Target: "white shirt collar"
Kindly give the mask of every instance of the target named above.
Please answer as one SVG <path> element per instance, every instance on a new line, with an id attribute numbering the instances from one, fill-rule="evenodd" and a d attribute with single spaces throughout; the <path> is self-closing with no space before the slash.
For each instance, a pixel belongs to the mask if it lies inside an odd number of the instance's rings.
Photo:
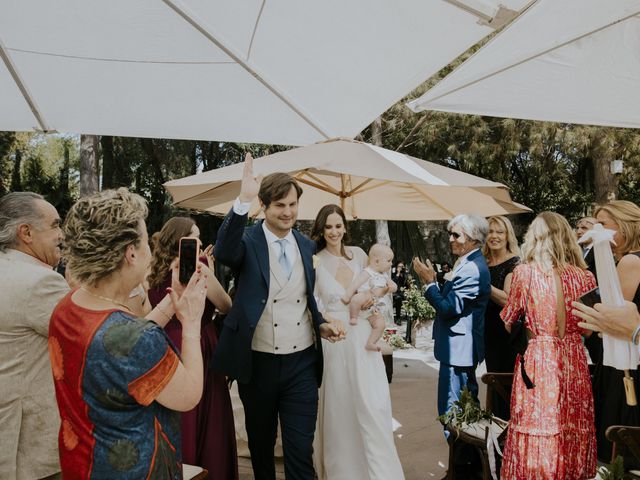
<path id="1" fill-rule="evenodd" d="M 266 227 L 266 223 L 264 220 L 262 223 L 262 227 L 268 246 L 281 239 L 277 236 Z M 289 230 L 288 234 L 283 238 L 287 240 L 289 245 L 294 246 L 296 243 L 295 238 L 291 230 Z"/>
<path id="2" fill-rule="evenodd" d="M 458 258 L 458 265 L 459 265 L 469 257 L 474 252 L 479 250 L 479 248 L 476 248 L 468 252 L 462 256 Z"/>

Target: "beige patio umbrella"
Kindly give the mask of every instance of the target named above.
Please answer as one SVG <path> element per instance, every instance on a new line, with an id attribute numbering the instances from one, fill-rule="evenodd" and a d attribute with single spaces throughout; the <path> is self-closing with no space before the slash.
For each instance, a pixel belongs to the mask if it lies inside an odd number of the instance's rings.
<path id="1" fill-rule="evenodd" d="M 0 0 L 0 130 L 36 130 L 156 138 L 197 139 L 274 144 L 304 145 L 338 136 L 355 136 L 392 105 L 484 37 L 515 17 L 531 0 L 326 0 L 320 1 L 266 0 L 82 0 Z"/>
<path id="2" fill-rule="evenodd" d="M 486 216 L 529 212 L 528 208 L 512 201 L 507 188 L 501 184 L 365 143 L 346 139 L 335 139 L 254 159 L 254 171 L 255 175 L 287 171 L 299 181 L 304 190 L 299 209 L 299 219 L 314 219 L 320 208 L 330 202 L 341 205 L 349 219 L 405 220 L 410 221 L 448 219 L 458 214 L 474 212 Z M 228 212 L 239 192 L 243 167 L 242 163 L 167 182 L 165 186 L 172 196 L 176 206 L 224 215 Z M 260 216 L 260 209 L 256 200 L 249 215 Z"/>
<path id="3" fill-rule="evenodd" d="M 640 0 L 621 0 L 613 2 L 604 2 L 600 0 L 539 0 L 524 13 L 453 72 L 419 98 L 406 104 L 415 112 L 430 110 L 523 119 L 634 128 L 640 128 L 640 92 L 638 86 L 640 76 Z"/>

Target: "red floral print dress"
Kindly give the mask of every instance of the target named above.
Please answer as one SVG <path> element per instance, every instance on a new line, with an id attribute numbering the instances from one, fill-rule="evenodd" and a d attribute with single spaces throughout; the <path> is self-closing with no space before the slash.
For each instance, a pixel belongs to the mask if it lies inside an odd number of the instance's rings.
<path id="1" fill-rule="evenodd" d="M 511 415 L 505 447 L 501 476 L 503 480 L 555 479 L 560 480 L 578 480 L 594 478 L 596 466 L 596 446 L 592 387 L 577 317 L 572 314 L 571 302 L 596 286 L 593 274 L 569 264 L 560 275 L 565 302 L 566 320 L 565 336 L 560 339 L 556 315 L 557 303 L 553 276 L 530 264 L 515 267 L 509 298 L 500 315 L 507 326 L 514 322 L 525 310 L 527 327 L 535 335 L 529 342 L 525 357 L 525 369 L 536 387 L 528 390 L 524 384 L 517 359 L 511 399 Z"/>

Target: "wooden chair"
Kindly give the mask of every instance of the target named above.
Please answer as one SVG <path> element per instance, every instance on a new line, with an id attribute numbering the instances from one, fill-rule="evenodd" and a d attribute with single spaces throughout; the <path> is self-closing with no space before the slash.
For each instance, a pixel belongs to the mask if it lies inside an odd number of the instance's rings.
<path id="1" fill-rule="evenodd" d="M 207 470 L 201 467 L 194 466 L 185 464 L 183 464 L 183 480 L 206 480 L 209 478 Z"/>
<path id="2" fill-rule="evenodd" d="M 452 480 L 456 478 L 455 463 L 457 450 L 464 446 L 469 446 L 475 449 L 478 453 L 481 460 L 483 480 L 492 480 L 487 447 L 487 434 L 482 438 L 476 437 L 450 427 L 444 426 L 449 433 L 449 461 L 447 479 Z M 493 400 L 493 392 L 497 393 L 503 399 L 508 402 L 510 401 L 510 394 L 513 377 L 513 373 L 486 373 L 481 377 L 481 381 L 487 385 L 486 399 L 485 406 L 487 411 L 492 412 Z M 506 436 L 507 429 L 504 430 L 498 439 L 499 444 L 502 450 Z M 497 468 L 499 474 L 499 468 Z"/>
<path id="3" fill-rule="evenodd" d="M 636 427 L 619 425 L 614 425 L 607 428 L 605 435 L 607 439 L 613 443 L 612 454 L 612 461 L 619 455 L 625 458 L 633 458 L 640 464 L 640 427 Z M 634 479 L 640 479 L 640 471 L 633 470 L 625 474 L 625 478 Z"/>
<path id="4" fill-rule="evenodd" d="M 493 405 L 494 397 L 493 393 L 495 393 L 504 401 L 508 404 L 510 404 L 513 379 L 513 373 L 489 373 L 484 374 L 481 378 L 481 381 L 487 385 L 486 400 L 486 405 L 485 409 L 490 412 L 493 412 Z"/>

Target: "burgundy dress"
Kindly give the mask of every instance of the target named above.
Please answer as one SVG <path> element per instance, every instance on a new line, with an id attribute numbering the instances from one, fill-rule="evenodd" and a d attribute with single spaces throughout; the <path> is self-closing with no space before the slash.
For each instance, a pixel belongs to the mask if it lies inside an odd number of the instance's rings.
<path id="1" fill-rule="evenodd" d="M 225 376 L 215 372 L 209 366 L 210 360 L 218 340 L 212 319 L 215 307 L 207 298 L 201 325 L 201 344 L 205 374 L 202 399 L 193 410 L 181 414 L 182 450 L 182 463 L 200 466 L 208 470 L 210 480 L 238 480 L 238 469 L 235 430 L 232 406 Z M 166 332 L 179 351 L 182 343 L 180 323 L 175 316 L 165 326 Z M 149 289 L 148 296 L 152 306 L 155 307 L 165 296 L 167 287 L 171 285 L 171 279 L 169 275 L 159 288 Z"/>

